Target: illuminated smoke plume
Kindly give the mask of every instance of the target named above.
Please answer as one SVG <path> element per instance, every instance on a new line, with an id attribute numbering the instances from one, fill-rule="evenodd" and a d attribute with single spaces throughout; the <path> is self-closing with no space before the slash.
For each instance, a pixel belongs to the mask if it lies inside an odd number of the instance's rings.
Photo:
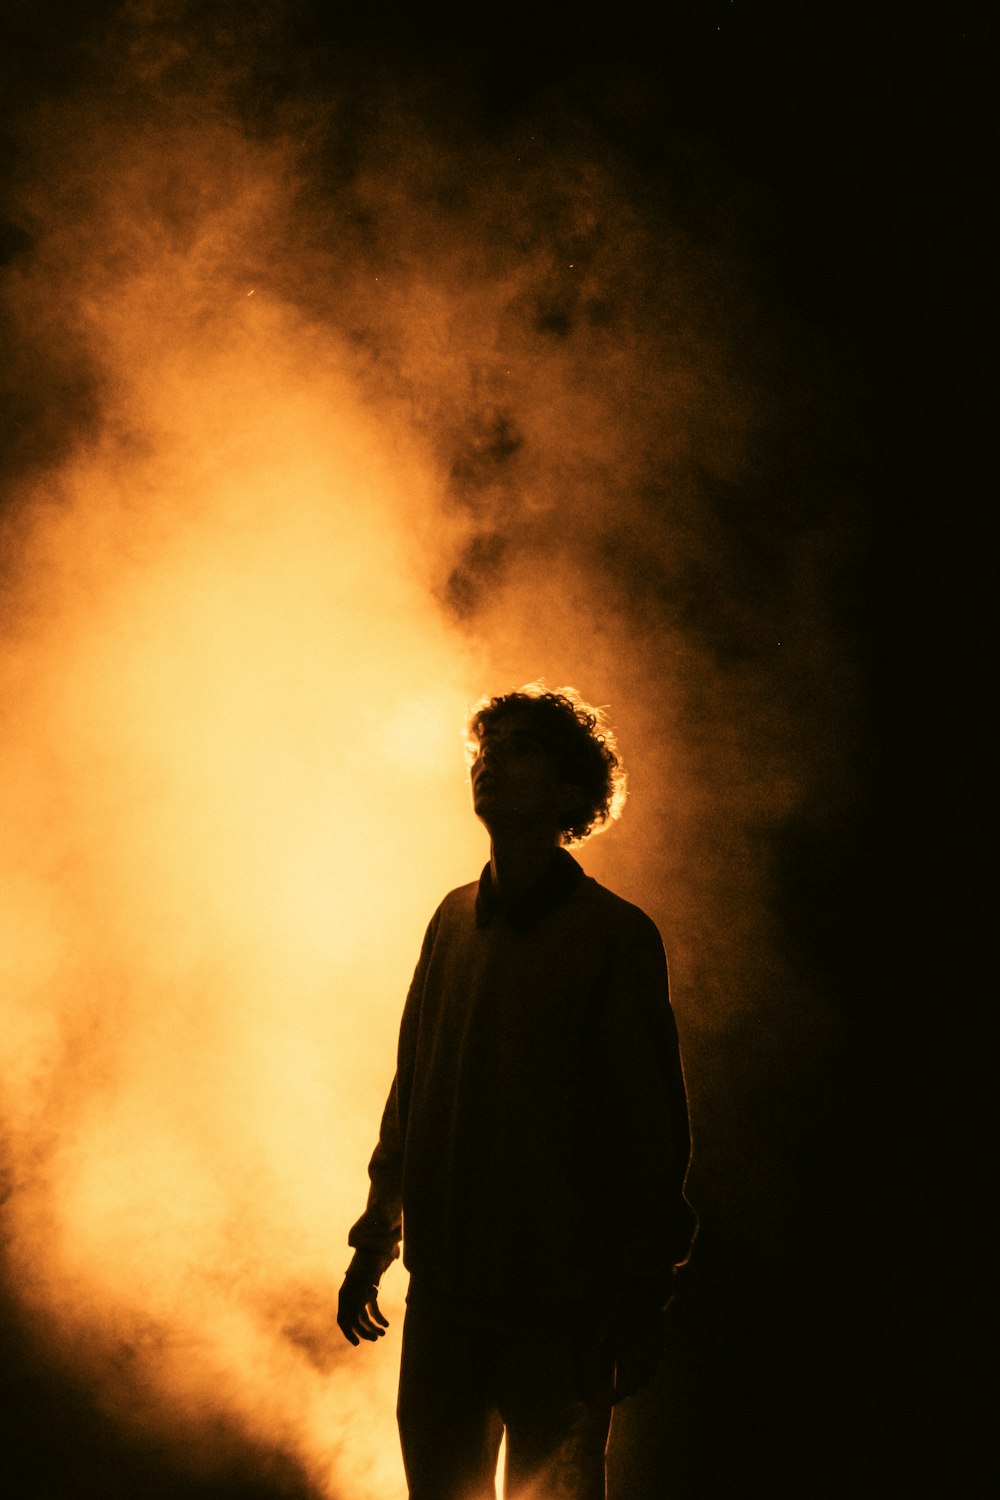
<path id="1" fill-rule="evenodd" d="M 733 542 L 770 411 L 745 366 L 754 312 L 722 270 L 637 197 L 624 166 L 566 120 L 462 140 L 407 96 L 383 92 L 359 127 L 336 94 L 275 103 L 266 121 L 246 116 L 247 75 L 211 62 L 154 10 L 134 7 L 113 31 L 94 79 L 27 116 L 14 217 L 21 235 L 4 276 L 16 384 L 26 385 L 4 521 L 3 1111 L 10 1190 L 5 1210 L 10 1283 L 42 1336 L 86 1374 L 110 1410 L 209 1462 L 219 1429 L 289 1454 L 321 1496 L 389 1500 L 401 1487 L 392 1410 L 404 1277 L 390 1272 L 386 1303 L 394 1335 L 376 1349 L 349 1350 L 335 1329 L 334 1302 L 389 1074 L 399 1009 L 424 925 L 444 890 L 476 875 L 485 848 L 468 806 L 459 732 L 469 700 L 541 674 L 610 706 L 632 779 L 623 827 L 583 854 L 591 870 L 652 911 L 668 937 L 697 1120 L 717 1096 L 729 1035 L 749 1049 L 751 1073 L 789 1031 L 768 909 L 767 834 L 812 796 L 810 736 L 848 688 L 815 585 L 825 539 L 768 543 L 768 597 L 760 598 Z M 727 611 L 754 650 L 725 652 Z M 824 757 L 830 799 L 844 773 Z M 809 706 L 795 700 L 819 662 Z"/>

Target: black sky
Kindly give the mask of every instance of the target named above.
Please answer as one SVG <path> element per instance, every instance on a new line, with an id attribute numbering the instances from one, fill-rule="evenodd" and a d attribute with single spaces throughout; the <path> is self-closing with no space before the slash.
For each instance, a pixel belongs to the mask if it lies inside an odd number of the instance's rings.
<path id="1" fill-rule="evenodd" d="M 968 843 L 981 818 L 975 772 L 977 733 L 967 711 L 980 695 L 985 506 L 975 465 L 982 315 L 985 96 L 979 84 L 985 41 L 973 7 L 756 6 L 739 1 L 659 7 L 516 4 L 495 8 L 289 5 L 241 7 L 237 29 L 266 23 L 276 43 L 240 85 L 248 128 L 264 131 L 287 96 L 336 89 L 370 105 L 382 77 L 418 94 L 426 120 L 493 138 L 550 112 L 580 122 L 626 162 L 635 195 L 722 259 L 732 256 L 775 338 L 772 377 L 786 392 L 805 368 L 816 385 L 794 406 L 769 472 L 783 498 L 767 523 L 808 529 L 833 503 L 849 505 L 861 545 L 837 579 L 838 627 L 856 666 L 864 752 L 852 806 L 836 820 L 787 829 L 777 854 L 787 960 L 836 996 L 845 1040 L 788 1123 L 787 1158 L 799 1200 L 795 1243 L 720 1243 L 706 1228 L 706 1263 L 692 1271 L 692 1295 L 678 1310 L 678 1354 L 626 1418 L 634 1454 L 618 1493 L 706 1500 L 759 1489 L 777 1497 L 976 1493 L 971 1442 L 979 1395 L 966 1377 L 976 1345 L 963 1289 L 978 1222 L 974 1142 L 978 1138 L 975 1008 L 960 1005 L 979 989 Z M 294 1481 L 257 1453 L 207 1482 L 139 1438 L 126 1439 L 91 1407 L 87 1394 L 34 1349 L 11 1299 L 1 1328 L 0 1435 L 15 1495 L 26 1500 L 124 1500 L 128 1496 L 265 1500 L 294 1492 Z M 100 63 L 101 7 L 6 5 L 2 123 Z M 86 392 L 40 421 L 36 391 L 8 392 L 6 467 L 15 472 L 87 421 Z M 745 576 L 766 581 L 769 538 L 733 517 Z M 199 5 L 199 23 L 235 48 L 232 6 Z M 5 217 L 0 242 L 5 263 L 24 249 L 19 224 Z M 71 377 L 42 370 L 39 383 Z"/>

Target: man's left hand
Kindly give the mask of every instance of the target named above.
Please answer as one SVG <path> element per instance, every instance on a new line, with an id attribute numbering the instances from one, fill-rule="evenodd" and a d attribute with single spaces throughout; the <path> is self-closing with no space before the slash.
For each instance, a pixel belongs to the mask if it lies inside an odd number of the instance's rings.
<path id="1" fill-rule="evenodd" d="M 651 1378 L 661 1360 L 666 1344 L 668 1311 L 672 1301 L 672 1296 L 661 1306 L 634 1308 L 617 1320 L 618 1325 L 607 1336 L 606 1344 L 613 1363 L 612 1386 L 612 1403 L 616 1405 L 635 1392 Z"/>

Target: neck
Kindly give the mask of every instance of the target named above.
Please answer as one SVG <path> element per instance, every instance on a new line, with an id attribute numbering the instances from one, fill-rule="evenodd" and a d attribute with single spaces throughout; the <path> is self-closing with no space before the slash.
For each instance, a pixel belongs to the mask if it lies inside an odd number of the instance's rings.
<path id="1" fill-rule="evenodd" d="M 559 846 L 558 839 L 524 835 L 494 834 L 491 839 L 491 873 L 495 890 L 505 898 L 517 900 L 528 892 L 545 874 L 553 862 Z"/>

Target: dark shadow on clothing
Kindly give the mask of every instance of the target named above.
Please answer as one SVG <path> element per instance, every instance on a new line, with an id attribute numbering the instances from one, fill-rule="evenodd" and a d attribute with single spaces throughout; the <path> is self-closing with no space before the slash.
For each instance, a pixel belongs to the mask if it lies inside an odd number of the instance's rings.
<path id="1" fill-rule="evenodd" d="M 504 1429 L 507 1437 L 505 1500 L 527 1500 L 534 1495 L 550 1500 L 605 1500 L 605 1454 L 611 1425 L 611 1372 L 595 1331 L 580 1317 L 540 1328 L 534 1322 L 502 1330 L 457 1324 L 445 1303 L 423 1297 L 411 1299 L 404 1324 L 398 1411 L 401 1444 L 411 1500 L 493 1500 L 497 1458 Z"/>

